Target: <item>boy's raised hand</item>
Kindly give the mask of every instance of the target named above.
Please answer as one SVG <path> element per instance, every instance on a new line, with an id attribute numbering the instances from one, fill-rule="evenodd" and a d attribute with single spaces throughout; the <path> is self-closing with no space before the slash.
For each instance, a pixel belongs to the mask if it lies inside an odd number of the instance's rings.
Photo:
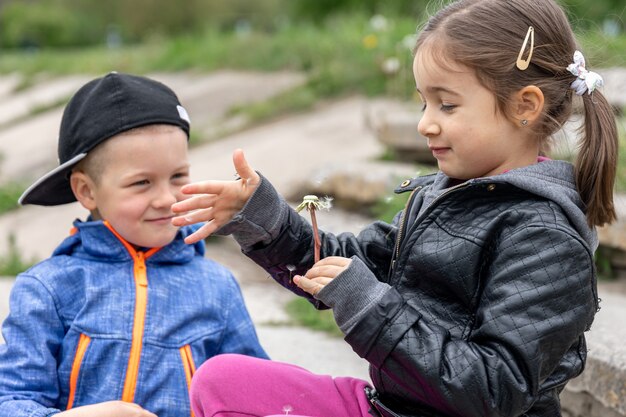
<path id="1" fill-rule="evenodd" d="M 240 178 L 233 181 L 205 181 L 188 184 L 182 188 L 182 192 L 193 196 L 185 200 L 175 203 L 172 207 L 172 211 L 179 215 L 171 220 L 174 226 L 182 226 L 202 222 L 207 222 L 194 233 L 185 238 L 185 242 L 191 244 L 205 238 L 230 221 L 244 206 L 260 182 L 260 177 L 247 162 L 241 149 L 236 149 L 233 154 L 233 162 L 237 173 Z"/>
<path id="2" fill-rule="evenodd" d="M 146 410 L 137 404 L 120 401 L 109 401 L 100 403 L 78 407 L 56 414 L 57 417 L 158 417 L 157 415 Z"/>

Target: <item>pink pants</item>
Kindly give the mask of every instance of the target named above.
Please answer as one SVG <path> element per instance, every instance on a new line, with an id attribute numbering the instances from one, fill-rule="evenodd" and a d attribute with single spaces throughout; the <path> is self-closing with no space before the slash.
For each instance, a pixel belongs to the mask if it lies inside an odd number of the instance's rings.
<path id="1" fill-rule="evenodd" d="M 333 377 L 326 375 L 317 375 L 297 366 L 279 362 L 235 354 L 224 354 L 213 357 L 200 366 L 193 377 L 190 395 L 193 410 L 196 417 L 261 417 L 273 415 L 298 415 L 316 417 L 372 417 L 369 413 L 370 405 L 364 393 L 364 387 L 369 385 L 366 381 L 348 377 Z"/>

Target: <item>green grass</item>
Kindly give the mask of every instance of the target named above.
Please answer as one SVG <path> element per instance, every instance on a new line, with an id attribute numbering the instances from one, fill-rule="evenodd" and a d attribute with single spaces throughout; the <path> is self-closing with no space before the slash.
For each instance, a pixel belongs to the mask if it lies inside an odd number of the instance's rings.
<path id="1" fill-rule="evenodd" d="M 343 333 L 339 329 L 335 321 L 331 310 L 316 310 L 306 299 L 298 297 L 289 302 L 286 306 L 286 311 L 296 323 L 315 330 L 322 331 L 336 337 L 343 337 Z"/>
<path id="2" fill-rule="evenodd" d="M 35 259 L 28 261 L 23 260 L 17 248 L 15 241 L 15 236 L 11 234 L 8 237 L 8 251 L 6 255 L 0 255 L 0 276 L 15 276 L 24 271 L 36 263 Z"/>
<path id="3" fill-rule="evenodd" d="M 29 77 L 42 73 L 57 75 L 78 73 L 99 74 L 114 70 L 136 73 L 147 73 L 153 71 L 180 71 L 189 70 L 210 71 L 223 68 L 266 71 L 285 70 L 304 71 L 311 79 L 309 86 L 310 91 L 317 96 L 331 96 L 355 90 L 367 94 L 385 94 L 391 91 L 412 91 L 410 76 L 410 49 L 402 45 L 403 37 L 415 33 L 416 21 L 407 18 L 395 19 L 389 30 L 375 33 L 370 29 L 368 17 L 356 15 L 348 18 L 342 17 L 331 20 L 322 26 L 302 23 L 297 26 L 287 26 L 275 32 L 253 32 L 247 37 L 208 28 L 203 35 L 181 36 L 174 39 L 159 39 L 150 43 L 113 49 L 102 47 L 75 49 L 41 50 L 37 52 L 19 52 L 4 50 L 0 62 L 0 73 L 19 71 Z M 400 60 L 404 73 L 394 77 L 385 76 L 381 68 L 382 61 L 393 56 Z M 406 81 L 407 89 L 398 87 L 398 78 Z M 363 39 L 368 36 L 376 41 L 365 46 Z"/>
<path id="4" fill-rule="evenodd" d="M 16 183 L 8 183 L 0 186 L 0 214 L 13 210 L 19 207 L 17 202 L 26 187 L 24 185 Z"/>

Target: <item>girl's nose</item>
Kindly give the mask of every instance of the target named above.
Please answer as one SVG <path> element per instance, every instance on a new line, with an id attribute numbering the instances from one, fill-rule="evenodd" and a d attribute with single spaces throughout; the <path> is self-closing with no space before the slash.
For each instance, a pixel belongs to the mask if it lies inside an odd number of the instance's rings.
<path id="1" fill-rule="evenodd" d="M 432 118 L 428 116 L 427 112 L 425 112 L 419 122 L 417 129 L 420 134 L 425 137 L 431 137 L 440 134 L 440 128 L 439 124 L 435 122 Z"/>

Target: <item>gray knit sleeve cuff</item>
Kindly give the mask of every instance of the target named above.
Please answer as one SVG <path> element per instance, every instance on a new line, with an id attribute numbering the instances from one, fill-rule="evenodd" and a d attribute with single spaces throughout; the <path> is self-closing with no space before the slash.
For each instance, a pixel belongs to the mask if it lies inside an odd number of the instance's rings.
<path id="1" fill-rule="evenodd" d="M 349 267 L 336 277 L 317 294 L 316 299 L 321 301 L 332 309 L 336 321 L 343 333 L 347 334 L 356 323 L 365 315 L 367 311 L 381 299 L 391 288 L 388 284 L 380 282 L 369 268 L 358 258 L 353 256 Z"/>
<path id="2" fill-rule="evenodd" d="M 216 235 L 232 235 L 242 248 L 245 251 L 253 246 L 260 244 L 269 244 L 280 233 L 280 226 L 284 223 L 288 213 L 289 207 L 285 200 L 280 196 L 269 181 L 259 173 L 261 177 L 261 181 L 259 185 L 240 212 L 235 215 L 230 222 L 227 223 L 215 232 Z"/>

